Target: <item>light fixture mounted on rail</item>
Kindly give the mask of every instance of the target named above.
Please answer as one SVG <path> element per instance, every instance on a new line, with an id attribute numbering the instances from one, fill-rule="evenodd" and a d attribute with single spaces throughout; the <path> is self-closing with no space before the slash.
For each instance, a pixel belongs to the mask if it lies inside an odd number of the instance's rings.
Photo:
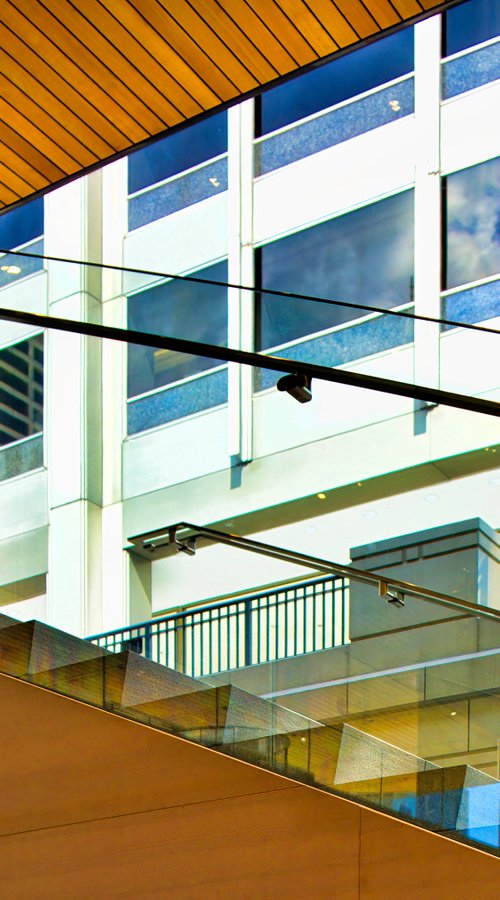
<path id="1" fill-rule="evenodd" d="M 292 373 L 279 379 L 276 386 L 279 392 L 287 392 L 296 400 L 301 403 L 310 402 L 312 398 L 311 383 L 312 378 L 304 373 Z"/>

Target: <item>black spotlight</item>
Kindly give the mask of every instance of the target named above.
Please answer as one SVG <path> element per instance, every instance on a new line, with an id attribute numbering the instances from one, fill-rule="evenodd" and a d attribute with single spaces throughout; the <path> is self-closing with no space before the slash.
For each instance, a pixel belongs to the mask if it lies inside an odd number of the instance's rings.
<path id="1" fill-rule="evenodd" d="M 296 400 L 301 403 L 309 402 L 312 398 L 311 385 L 311 378 L 307 375 L 300 373 L 295 373 L 286 375 L 279 379 L 276 386 L 279 391 L 288 393 Z"/>

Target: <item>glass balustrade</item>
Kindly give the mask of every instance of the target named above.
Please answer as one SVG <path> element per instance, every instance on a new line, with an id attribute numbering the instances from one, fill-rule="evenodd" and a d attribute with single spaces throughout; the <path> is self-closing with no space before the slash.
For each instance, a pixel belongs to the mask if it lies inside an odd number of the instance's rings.
<path id="1" fill-rule="evenodd" d="M 441 596 L 431 597 L 428 591 L 355 573 L 350 578 L 350 643 L 260 664 L 199 680 L 146 659 L 129 649 L 115 653 L 36 622 L 21 623 L 4 616 L 0 622 L 0 672 L 163 730 L 414 823 L 439 833 L 498 854 L 500 787 L 498 776 L 500 724 L 500 614 L 495 610 Z"/>

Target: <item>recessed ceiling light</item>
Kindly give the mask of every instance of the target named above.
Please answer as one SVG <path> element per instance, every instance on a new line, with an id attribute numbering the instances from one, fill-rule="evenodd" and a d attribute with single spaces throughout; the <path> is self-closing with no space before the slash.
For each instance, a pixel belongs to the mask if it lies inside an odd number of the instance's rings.
<path id="1" fill-rule="evenodd" d="M 317 498 L 321 500 L 325 500 L 327 496 L 325 493 L 321 492 L 320 492 L 316 494 Z"/>
<path id="2" fill-rule="evenodd" d="M 1 267 L 1 271 L 14 275 L 15 274 L 20 274 L 21 270 L 20 266 L 14 265 L 4 265 L 2 266 Z"/>

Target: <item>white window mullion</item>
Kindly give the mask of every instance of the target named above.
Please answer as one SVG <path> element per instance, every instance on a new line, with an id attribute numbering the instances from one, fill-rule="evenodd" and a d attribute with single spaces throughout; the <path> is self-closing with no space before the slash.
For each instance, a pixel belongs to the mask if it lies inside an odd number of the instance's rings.
<path id="1" fill-rule="evenodd" d="M 415 269 L 415 311 L 419 316 L 440 317 L 441 261 L 441 222 L 440 133 L 440 85 L 441 17 L 437 15 L 415 26 Z M 438 388 L 440 375 L 439 351 L 440 345 L 440 325 L 415 321 L 414 363 L 415 382 Z"/>
<path id="2" fill-rule="evenodd" d="M 253 287 L 254 280 L 252 234 L 253 176 L 253 126 L 254 104 L 252 99 L 228 111 L 228 279 L 230 283 Z M 228 370 L 228 455 L 241 463 L 250 461 L 252 454 L 252 368 L 229 362 Z M 228 294 L 228 346 L 235 348 L 249 350 L 253 349 L 253 292 L 230 288 Z"/>

